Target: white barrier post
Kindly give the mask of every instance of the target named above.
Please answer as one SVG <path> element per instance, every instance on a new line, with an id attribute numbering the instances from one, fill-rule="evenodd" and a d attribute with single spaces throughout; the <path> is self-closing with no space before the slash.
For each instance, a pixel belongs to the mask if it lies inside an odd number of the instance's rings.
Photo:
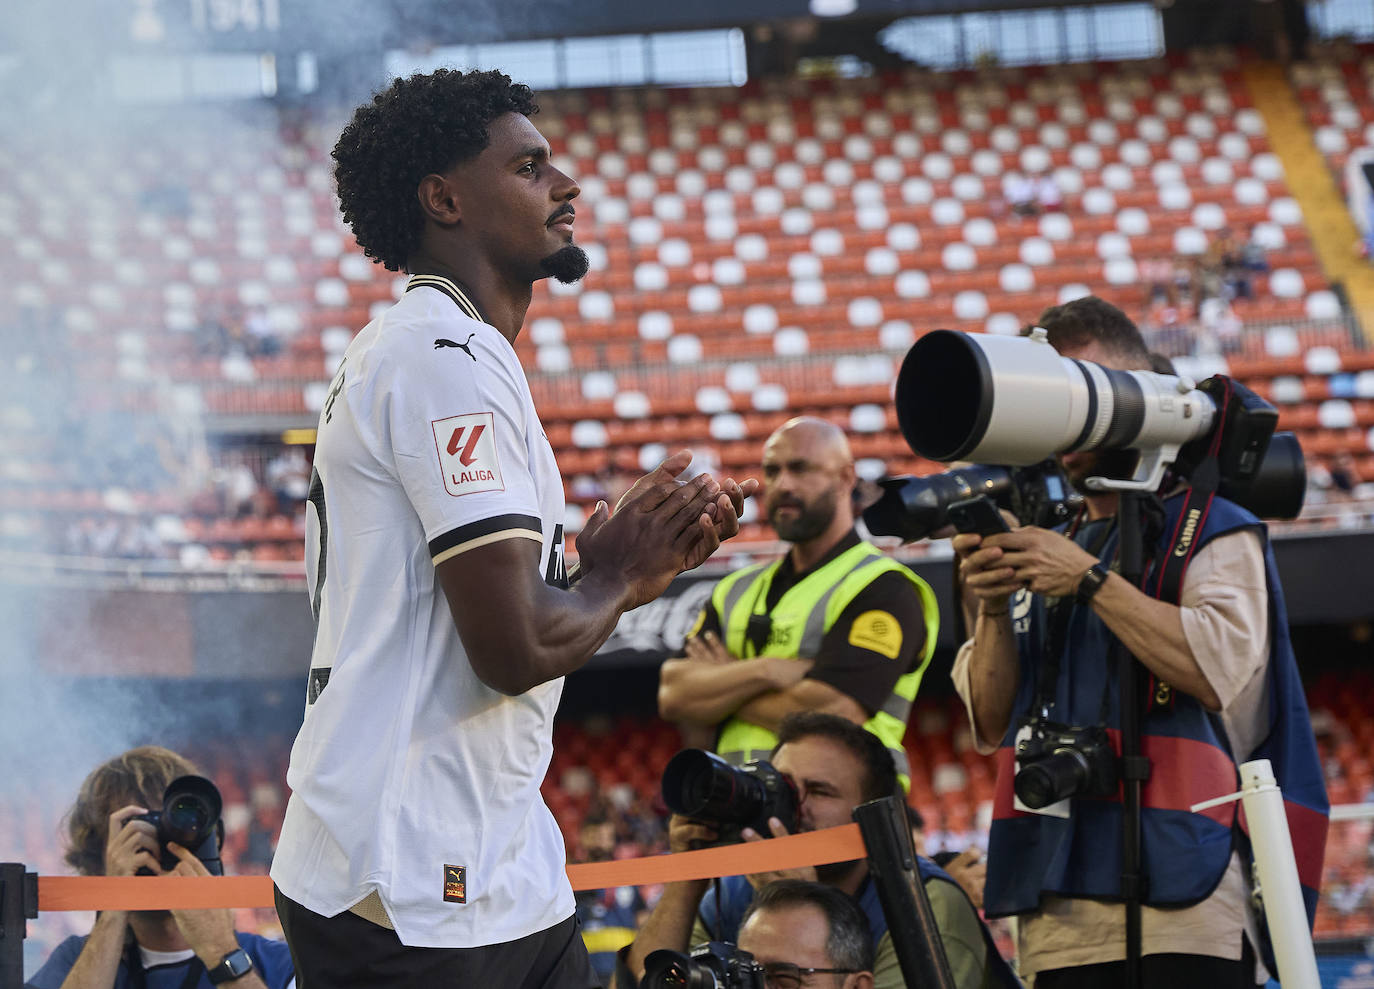
<path id="1" fill-rule="evenodd" d="M 1261 887 L 1265 917 L 1279 970 L 1277 976 L 1284 989 L 1321 989 L 1281 790 L 1277 784 L 1269 760 L 1261 759 L 1240 765 L 1242 799 Z"/>

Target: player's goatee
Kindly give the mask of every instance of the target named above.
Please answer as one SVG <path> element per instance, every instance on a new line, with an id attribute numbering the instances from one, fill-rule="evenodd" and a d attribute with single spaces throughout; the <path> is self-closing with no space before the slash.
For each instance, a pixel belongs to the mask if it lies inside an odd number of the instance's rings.
<path id="1" fill-rule="evenodd" d="M 540 265 L 544 272 L 564 284 L 571 284 L 583 278 L 589 270 L 589 258 L 579 246 L 570 244 L 541 260 Z"/>

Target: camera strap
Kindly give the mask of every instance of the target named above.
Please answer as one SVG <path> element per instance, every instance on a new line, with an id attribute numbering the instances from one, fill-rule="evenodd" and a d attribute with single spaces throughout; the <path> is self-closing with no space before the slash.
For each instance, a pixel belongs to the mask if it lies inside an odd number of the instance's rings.
<path id="1" fill-rule="evenodd" d="M 1042 646 L 1044 662 L 1037 665 L 1034 707 L 1042 717 L 1047 717 L 1053 705 L 1064 652 L 1067 648 L 1067 631 L 1076 602 L 1071 594 L 1048 600 L 1046 606 L 1047 618 L 1045 635 Z M 1100 530 L 1079 544 L 1095 557 L 1100 557 L 1104 547 L 1115 531 L 1116 522 L 1114 518 L 1101 520 Z M 1065 534 L 1078 543 L 1079 528 L 1085 516 L 1082 508 Z"/>
<path id="2" fill-rule="evenodd" d="M 1163 558 L 1146 584 L 1145 590 L 1158 600 L 1174 605 L 1180 602 L 1182 581 L 1200 542 L 1198 538 L 1204 527 L 1221 481 L 1219 459 L 1226 422 L 1224 417 L 1213 434 L 1206 454 L 1190 474 L 1190 480 Z M 1152 708 L 1167 706 L 1173 702 L 1172 686 L 1150 674 L 1147 704 Z M 1232 380 L 1220 376 L 1223 398 L 1220 404 L 1223 409 L 1229 405 L 1232 395 Z"/>
<path id="3" fill-rule="evenodd" d="M 1176 605 L 1179 601 L 1184 574 L 1198 546 L 1197 536 L 1202 530 L 1221 481 L 1219 459 L 1226 423 L 1224 417 L 1214 432 L 1205 457 L 1191 473 L 1189 487 L 1169 541 L 1169 548 L 1155 575 L 1152 597 Z M 1221 377 L 1223 398 L 1218 404 L 1224 409 L 1230 404 L 1234 384 L 1229 378 Z"/>

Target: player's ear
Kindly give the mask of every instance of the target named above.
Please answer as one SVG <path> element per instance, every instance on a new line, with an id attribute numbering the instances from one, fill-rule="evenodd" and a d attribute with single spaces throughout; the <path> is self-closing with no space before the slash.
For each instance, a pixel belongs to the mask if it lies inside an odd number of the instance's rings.
<path id="1" fill-rule="evenodd" d="M 432 173 L 421 179 L 417 189 L 417 197 L 422 211 L 426 218 L 442 226 L 453 226 L 461 220 L 461 205 L 460 198 L 456 185 L 451 176 Z"/>

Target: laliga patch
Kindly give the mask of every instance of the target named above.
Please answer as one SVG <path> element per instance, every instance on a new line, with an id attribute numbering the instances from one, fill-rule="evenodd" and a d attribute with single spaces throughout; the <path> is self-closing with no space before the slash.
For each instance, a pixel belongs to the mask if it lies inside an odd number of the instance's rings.
<path id="1" fill-rule="evenodd" d="M 902 629 L 893 615 L 884 611 L 872 610 L 861 614 L 855 619 L 851 626 L 848 640 L 849 644 L 876 652 L 890 659 L 895 659 L 899 656 L 903 639 Z"/>
<path id="2" fill-rule="evenodd" d="M 444 902 L 461 903 L 466 903 L 466 871 L 465 867 L 449 865 L 445 864 L 444 869 L 444 889 L 443 898 Z"/>
<path id="3" fill-rule="evenodd" d="M 445 488 L 450 495 L 456 496 L 489 491 L 504 491 L 504 485 L 498 461 L 493 412 L 483 412 L 461 415 L 433 421 L 432 425 L 439 462 Z"/>

